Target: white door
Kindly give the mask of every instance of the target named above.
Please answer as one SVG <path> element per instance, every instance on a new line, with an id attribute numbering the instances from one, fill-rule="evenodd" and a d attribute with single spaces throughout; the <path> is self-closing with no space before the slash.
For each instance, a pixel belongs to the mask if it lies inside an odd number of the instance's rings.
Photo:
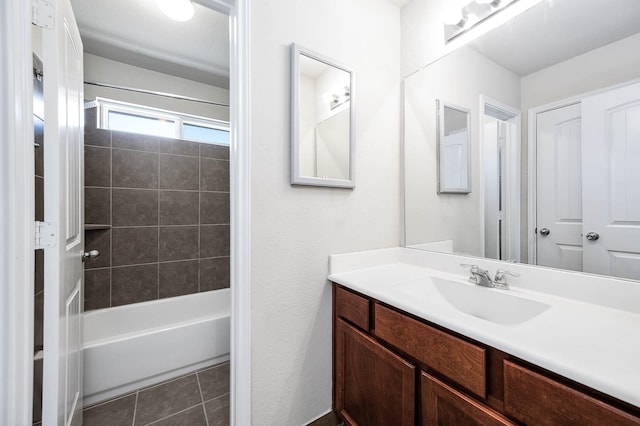
<path id="1" fill-rule="evenodd" d="M 582 238 L 582 179 L 581 130 L 581 104 L 576 104 L 537 114 L 537 149 L 536 153 L 537 175 L 537 205 L 536 212 L 537 234 L 537 265 L 580 271 L 583 267 Z"/>
<path id="2" fill-rule="evenodd" d="M 584 271 L 624 278 L 640 279 L 640 83 L 612 90 L 583 100 L 583 166 L 584 258 Z"/>
<path id="3" fill-rule="evenodd" d="M 469 182 L 468 171 L 468 129 L 462 129 L 445 135 L 441 144 L 440 166 L 444 173 L 442 177 L 441 189 L 444 191 L 451 189 L 467 188 Z"/>
<path id="4" fill-rule="evenodd" d="M 83 277 L 82 254 L 84 250 L 83 213 L 83 86 L 82 45 L 69 0 L 57 0 L 55 4 L 55 28 L 43 30 L 43 53 L 45 114 L 44 152 L 45 182 L 45 221 L 54 223 L 57 230 L 55 247 L 45 250 L 44 352 L 43 369 L 43 425 L 82 425 L 82 323 Z"/>

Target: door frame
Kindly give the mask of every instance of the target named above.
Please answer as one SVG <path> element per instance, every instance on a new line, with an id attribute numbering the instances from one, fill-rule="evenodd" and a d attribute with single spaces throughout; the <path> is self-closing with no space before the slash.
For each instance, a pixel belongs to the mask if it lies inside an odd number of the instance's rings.
<path id="1" fill-rule="evenodd" d="M 488 105 L 513 115 L 515 130 L 514 135 L 518 143 L 511 149 L 507 150 L 507 155 L 505 160 L 511 171 L 508 176 L 504 176 L 506 181 L 511 176 L 516 176 L 521 177 L 521 154 L 522 148 L 521 125 L 522 114 L 521 111 L 489 97 L 485 95 L 480 95 L 480 105 L 478 121 L 479 159 L 479 165 L 484 164 L 484 128 L 485 106 Z M 517 261 L 520 261 L 520 247 L 521 237 L 520 232 L 510 232 L 511 229 L 520 229 L 521 215 L 521 183 L 515 187 L 511 187 L 505 194 L 505 203 L 508 207 L 505 214 L 510 218 L 506 236 L 505 238 L 508 242 L 508 246 L 513 248 L 508 251 L 515 256 Z M 485 217 L 485 203 L 484 196 L 486 185 L 481 165 L 479 179 L 482 197 L 479 201 L 481 230 L 482 241 L 485 241 L 486 236 Z M 484 243 L 482 249 L 482 257 L 486 256 Z"/>
<path id="2" fill-rule="evenodd" d="M 537 265 L 537 244 L 535 231 L 537 226 L 536 216 L 537 206 L 537 199 L 536 195 L 537 187 L 537 161 L 536 157 L 537 147 L 537 118 L 538 114 L 564 107 L 580 103 L 584 98 L 627 86 L 633 84 L 640 82 L 640 78 L 638 78 L 569 97 L 531 108 L 528 111 L 528 129 L 527 133 L 528 149 L 528 174 L 527 191 L 528 207 L 527 230 L 528 264 L 533 265 Z"/>
<path id="3" fill-rule="evenodd" d="M 0 138 L 4 142 L 0 144 L 0 195 L 3 201 L 0 205 L 0 296 L 0 310 L 4 313 L 0 318 L 0 338 L 3 344 L 0 353 L 0 424 L 32 424 L 31 402 L 33 393 L 34 267 L 34 160 L 32 95 L 31 3 L 20 0 L 4 0 L 0 5 Z"/>
<path id="4" fill-rule="evenodd" d="M 22 0 L 4 0 L 0 5 L 0 137 L 7 143 L 0 144 L 0 196 L 3 201 L 0 205 L 0 292 L 0 338 L 3 343 L 0 350 L 0 424 L 32 424 L 33 366 L 34 252 L 34 164 L 32 105 L 32 77 L 31 2 Z M 229 14 L 230 18 L 231 68 L 230 72 L 231 108 L 231 129 L 230 158 L 233 165 L 230 172 L 231 192 L 231 425 L 251 425 L 251 175 L 250 98 L 250 0 L 197 0 L 197 2 Z"/>

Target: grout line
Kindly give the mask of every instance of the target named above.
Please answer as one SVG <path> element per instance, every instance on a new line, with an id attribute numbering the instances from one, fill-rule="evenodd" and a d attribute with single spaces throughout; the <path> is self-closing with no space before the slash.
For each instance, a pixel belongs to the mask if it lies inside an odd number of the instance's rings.
<path id="1" fill-rule="evenodd" d="M 162 382 L 147 386 L 141 388 L 136 391 L 140 392 L 145 391 L 159 387 L 185 378 L 195 374 L 196 373 L 195 369 L 194 371 L 189 372 L 177 377 L 172 378 Z"/>
<path id="2" fill-rule="evenodd" d="M 215 400 L 220 399 L 227 396 L 230 396 L 230 392 L 226 392 L 226 393 L 219 395 L 213 398 L 211 398 L 203 402 L 203 404 L 207 402 L 210 402 Z"/>
<path id="3" fill-rule="evenodd" d="M 209 426 L 209 422 L 204 403 L 204 397 L 202 392 L 202 388 L 200 383 L 198 371 L 196 371 L 196 377 L 199 391 L 201 399 L 203 409 L 205 417 L 206 425 Z"/>
<path id="4" fill-rule="evenodd" d="M 197 155 L 181 154 L 162 152 L 158 151 L 160 150 L 154 151 L 131 148 L 113 147 L 113 149 L 115 149 L 123 151 L 128 151 L 144 153 L 151 154 L 163 155 L 179 157 L 190 158 L 199 158 L 199 156 Z M 88 145 L 91 146 L 95 146 L 93 145 Z M 228 161 L 230 160 L 225 160 Z"/>
<path id="5" fill-rule="evenodd" d="M 199 144 L 199 178 L 198 182 L 199 186 L 198 197 L 198 207 L 197 205 L 198 213 L 198 255 L 199 259 L 201 258 L 202 248 L 202 242 L 201 235 L 202 231 L 201 216 L 202 189 L 201 181 L 202 175 L 202 144 Z M 201 292 L 201 259 L 198 262 L 198 292 Z"/>
<path id="6" fill-rule="evenodd" d="M 158 246 L 158 271 L 156 279 L 156 299 L 160 301 L 160 170 L 160 155 L 158 152 L 156 155 L 158 158 L 158 180 L 156 183 L 156 190 L 158 193 L 158 226 L 157 230 Z"/>
<path id="7" fill-rule="evenodd" d="M 186 189 L 159 188 L 151 188 L 129 187 L 118 187 L 108 186 L 110 187 L 102 186 L 85 186 L 85 189 L 112 189 L 121 190 L 144 191 L 152 191 L 175 192 L 181 192 L 198 193 L 200 190 Z M 225 193 L 228 191 L 206 191 L 209 192 L 221 192 Z"/>
<path id="8" fill-rule="evenodd" d="M 113 173 L 112 138 L 112 131 L 109 131 L 109 162 L 110 176 L 109 199 L 109 224 L 112 225 L 113 223 Z M 112 279 L 113 255 L 113 232 L 109 231 L 109 266 L 110 270 L 109 275 L 109 302 L 108 306 L 113 308 L 113 292 Z"/>
<path id="9" fill-rule="evenodd" d="M 136 390 L 136 395 L 135 399 L 133 416 L 132 421 L 132 426 L 135 426 L 135 421 L 137 413 L 137 406 L 138 402 L 139 390 Z"/>
<path id="10" fill-rule="evenodd" d="M 194 405 L 180 411 L 171 414 L 162 418 L 153 421 L 153 422 L 145 424 L 144 426 L 150 426 L 158 423 L 162 421 L 186 412 L 200 405 L 204 405 L 201 403 L 199 403 Z"/>
<path id="11" fill-rule="evenodd" d="M 158 244 L 157 253 L 158 264 L 157 271 L 157 299 L 160 300 L 160 228 L 160 170 L 161 172 L 160 165 L 160 158 L 158 153 L 158 170 L 157 187 L 156 192 L 158 196 L 157 197 L 158 202 L 157 203 L 157 240 Z"/>
<path id="12" fill-rule="evenodd" d="M 206 190 L 202 190 L 199 192 L 210 193 L 226 194 L 230 194 L 230 191 L 214 191 Z"/>
<path id="13" fill-rule="evenodd" d="M 130 229 L 151 228 L 161 227 L 164 228 L 168 228 L 175 227 L 173 228 L 184 227 L 196 227 L 199 225 L 197 224 L 179 224 L 175 225 L 133 225 L 115 226 L 111 226 L 111 229 L 127 229 L 132 228 Z M 225 224 L 220 224 L 223 225 Z"/>

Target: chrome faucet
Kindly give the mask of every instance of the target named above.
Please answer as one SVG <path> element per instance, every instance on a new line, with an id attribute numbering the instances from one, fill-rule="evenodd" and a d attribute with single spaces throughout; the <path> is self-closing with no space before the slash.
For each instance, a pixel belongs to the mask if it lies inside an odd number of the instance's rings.
<path id="1" fill-rule="evenodd" d="M 470 268 L 470 276 L 468 281 L 474 284 L 492 288 L 507 289 L 509 288 L 506 280 L 506 275 L 514 276 L 515 277 L 520 276 L 519 273 L 498 269 L 494 279 L 491 278 L 488 270 L 481 269 L 478 265 L 466 264 L 460 264 L 461 267 Z"/>
<path id="2" fill-rule="evenodd" d="M 459 265 L 461 266 L 470 268 L 470 276 L 468 281 L 475 284 L 488 287 L 493 287 L 493 282 L 488 272 L 490 271 L 479 268 L 478 265 L 464 264 Z"/>

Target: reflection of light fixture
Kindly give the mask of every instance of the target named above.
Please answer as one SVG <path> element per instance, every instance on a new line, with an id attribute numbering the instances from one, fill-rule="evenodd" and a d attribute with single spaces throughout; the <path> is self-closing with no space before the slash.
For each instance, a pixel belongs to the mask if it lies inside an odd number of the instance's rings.
<path id="1" fill-rule="evenodd" d="M 332 110 L 345 103 L 350 100 L 350 90 L 349 86 L 344 86 L 342 90 L 338 92 L 331 94 L 326 93 L 322 96 L 324 101 L 329 103 L 330 110 Z"/>
<path id="2" fill-rule="evenodd" d="M 474 0 L 479 4 L 488 4 L 495 8 L 499 7 L 502 2 L 502 0 Z"/>
<path id="3" fill-rule="evenodd" d="M 461 28 L 469 28 L 479 22 L 479 17 L 475 14 L 471 13 L 465 16 L 465 22 L 463 27 Z"/>
<path id="4" fill-rule="evenodd" d="M 449 7 L 445 12 L 443 18 L 445 33 L 445 39 L 447 43 L 459 35 L 471 28 L 478 23 L 488 18 L 499 11 L 503 9 L 508 5 L 518 0 L 472 0 L 465 5 L 459 8 L 457 4 L 453 7 Z"/>
<path id="5" fill-rule="evenodd" d="M 156 4 L 160 9 L 163 13 L 172 19 L 180 22 L 184 22 L 190 20 L 193 16 L 195 11 L 192 2 L 188 0 L 156 0 Z"/>

